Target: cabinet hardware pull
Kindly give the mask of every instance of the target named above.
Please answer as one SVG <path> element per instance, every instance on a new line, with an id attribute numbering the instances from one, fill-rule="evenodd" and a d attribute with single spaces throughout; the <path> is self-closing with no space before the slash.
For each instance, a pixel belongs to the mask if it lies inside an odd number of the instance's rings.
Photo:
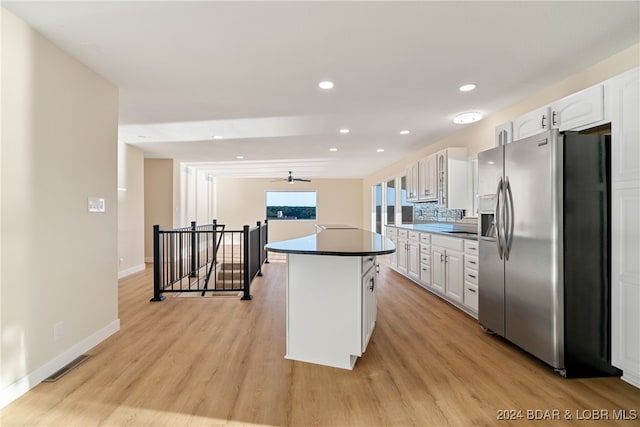
<path id="1" fill-rule="evenodd" d="M 370 280 L 371 286 L 369 288 L 370 291 L 373 292 L 375 288 L 375 282 L 374 278 L 371 278 Z"/>
<path id="2" fill-rule="evenodd" d="M 468 274 L 468 276 L 475 279 L 476 277 L 476 276 L 472 274 Z"/>
<path id="3" fill-rule="evenodd" d="M 441 263 L 444 262 L 444 255 L 441 253 L 440 257 L 441 261 Z"/>
<path id="4" fill-rule="evenodd" d="M 476 262 L 474 261 L 469 260 L 469 263 L 472 264 L 476 264 Z"/>
<path id="5" fill-rule="evenodd" d="M 469 291 L 475 293 L 476 293 L 476 290 L 471 288 L 468 288 Z"/>
<path id="6" fill-rule="evenodd" d="M 544 115 L 543 114 L 542 119 L 541 125 L 544 130 L 546 127 L 545 121 L 546 119 L 546 115 Z"/>
<path id="7" fill-rule="evenodd" d="M 557 113 L 558 112 L 554 111 L 552 113 L 552 126 L 555 126 L 557 124 L 556 119 Z"/>
<path id="8" fill-rule="evenodd" d="M 376 274 L 379 274 L 380 272 L 380 265 L 378 264 L 376 264 Z"/>

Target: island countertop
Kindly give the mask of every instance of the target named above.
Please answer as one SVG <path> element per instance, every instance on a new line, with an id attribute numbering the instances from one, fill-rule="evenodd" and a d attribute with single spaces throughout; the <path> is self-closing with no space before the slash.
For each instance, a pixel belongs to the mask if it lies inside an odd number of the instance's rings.
<path id="1" fill-rule="evenodd" d="M 379 234 L 360 229 L 327 229 L 315 234 L 294 239 L 274 242 L 265 245 L 265 249 L 272 252 L 296 254 L 322 255 L 345 256 L 357 256 L 380 255 L 389 254 L 395 252 L 396 248 L 392 241 Z"/>

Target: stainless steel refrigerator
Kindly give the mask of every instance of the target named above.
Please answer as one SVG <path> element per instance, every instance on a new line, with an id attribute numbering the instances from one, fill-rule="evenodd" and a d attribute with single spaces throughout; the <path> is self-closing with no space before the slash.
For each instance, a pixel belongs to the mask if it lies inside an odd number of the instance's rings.
<path id="1" fill-rule="evenodd" d="M 574 132 L 560 133 L 554 130 L 482 152 L 478 154 L 479 191 L 479 321 L 486 328 L 503 337 L 550 365 L 564 376 L 616 375 L 618 371 L 610 365 L 610 159 L 610 135 L 585 135 Z"/>

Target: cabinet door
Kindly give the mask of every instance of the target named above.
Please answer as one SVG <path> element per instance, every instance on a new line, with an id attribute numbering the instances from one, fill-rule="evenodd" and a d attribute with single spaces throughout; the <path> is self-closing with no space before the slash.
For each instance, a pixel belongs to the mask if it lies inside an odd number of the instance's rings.
<path id="1" fill-rule="evenodd" d="M 427 172 L 426 181 L 427 197 L 427 201 L 433 201 L 437 200 L 437 160 L 435 154 L 427 157 L 424 161 L 427 163 L 426 174 Z"/>
<path id="2" fill-rule="evenodd" d="M 363 276 L 362 283 L 362 352 L 365 351 L 375 326 L 377 314 L 377 280 L 375 272 L 376 268 L 372 268 Z"/>
<path id="3" fill-rule="evenodd" d="M 505 145 L 512 142 L 513 130 L 513 126 L 512 122 L 508 122 L 503 124 L 496 127 L 495 132 L 495 141 L 497 146 Z"/>
<path id="4" fill-rule="evenodd" d="M 463 302 L 464 282 L 464 271 L 463 254 L 460 252 L 450 250 L 446 250 L 445 255 L 445 275 L 446 281 L 445 292 L 446 296 L 453 300 L 460 302 Z"/>
<path id="5" fill-rule="evenodd" d="M 407 274 L 407 239 L 403 239 L 399 238 L 398 241 L 398 245 L 396 246 L 397 262 L 397 266 L 398 270 L 404 274 Z"/>
<path id="6" fill-rule="evenodd" d="M 420 201 L 426 201 L 428 192 L 427 186 L 427 182 L 428 169 L 427 171 L 428 165 L 425 159 L 421 159 L 418 164 L 418 176 L 419 180 L 418 185 L 418 197 Z"/>
<path id="7" fill-rule="evenodd" d="M 419 171 L 419 163 L 415 163 L 411 164 L 407 170 L 407 201 L 418 201 L 419 191 L 418 187 Z"/>
<path id="8" fill-rule="evenodd" d="M 594 123 L 598 122 L 604 119 L 604 85 L 601 84 L 568 96 L 556 102 L 551 105 L 551 124 L 553 128 L 557 128 L 561 131 L 579 128 Z"/>
<path id="9" fill-rule="evenodd" d="M 445 255 L 445 249 L 437 246 L 432 246 L 431 279 L 432 279 L 431 284 L 433 288 L 443 293 L 445 289 L 445 263 L 444 259 Z"/>
<path id="10" fill-rule="evenodd" d="M 390 259 L 390 263 L 392 267 L 397 268 L 398 266 L 398 250 L 397 248 L 396 251 L 391 254 Z M 398 249 L 398 240 L 398 238 L 392 235 L 388 237 Z"/>
<path id="11" fill-rule="evenodd" d="M 436 154 L 437 181 L 437 201 L 439 206 L 446 207 L 447 201 L 447 156 L 446 151 L 444 151 Z"/>
<path id="12" fill-rule="evenodd" d="M 611 340 L 613 365 L 623 370 L 623 378 L 640 388 L 640 333 L 637 326 L 640 322 L 640 267 L 638 261 L 640 257 L 640 224 L 638 220 L 640 215 L 640 123 L 637 119 L 640 115 L 640 69 L 634 69 L 612 79 L 612 176 L 612 265 L 611 300 L 612 335 Z"/>
<path id="13" fill-rule="evenodd" d="M 513 122 L 513 142 L 545 131 L 550 128 L 550 122 L 549 107 L 545 106 L 517 118 Z"/>
<path id="14" fill-rule="evenodd" d="M 420 259 L 419 242 L 408 241 L 407 264 L 407 271 L 410 278 L 419 279 L 420 269 Z"/>

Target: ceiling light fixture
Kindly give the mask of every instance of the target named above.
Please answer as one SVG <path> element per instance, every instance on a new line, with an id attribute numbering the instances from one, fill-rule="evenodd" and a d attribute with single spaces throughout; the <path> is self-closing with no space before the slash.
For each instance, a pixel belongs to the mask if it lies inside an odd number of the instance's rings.
<path id="1" fill-rule="evenodd" d="M 217 135 L 215 135 L 211 138 L 217 140 L 223 139 L 223 136 Z"/>
<path id="2" fill-rule="evenodd" d="M 482 114 L 478 112 L 465 112 L 459 114 L 454 117 L 453 122 L 456 124 L 468 124 L 476 122 L 482 119 Z"/>
<path id="3" fill-rule="evenodd" d="M 466 92 L 474 90 L 476 88 L 476 84 L 470 83 L 466 84 L 465 84 L 459 87 L 459 90 L 463 92 Z"/>
<path id="4" fill-rule="evenodd" d="M 330 148 L 329 151 L 334 152 L 338 151 L 338 149 L 336 148 Z"/>
<path id="5" fill-rule="evenodd" d="M 375 151 L 379 152 L 384 152 L 385 150 L 381 148 L 380 148 Z"/>
<path id="6" fill-rule="evenodd" d="M 410 133 L 410 131 L 408 130 L 403 130 L 399 132 L 402 135 L 406 135 Z"/>
<path id="7" fill-rule="evenodd" d="M 318 84 L 318 85 L 320 88 L 326 90 L 331 89 L 334 87 L 334 83 L 330 81 L 323 81 Z"/>
<path id="8" fill-rule="evenodd" d="M 235 157 L 237 158 L 236 159 L 240 160 L 244 159 L 244 156 L 239 155 Z"/>
<path id="9" fill-rule="evenodd" d="M 346 128 L 342 128 L 344 129 L 340 129 L 339 132 L 342 134 L 346 134 L 350 132 L 350 130 Z"/>

